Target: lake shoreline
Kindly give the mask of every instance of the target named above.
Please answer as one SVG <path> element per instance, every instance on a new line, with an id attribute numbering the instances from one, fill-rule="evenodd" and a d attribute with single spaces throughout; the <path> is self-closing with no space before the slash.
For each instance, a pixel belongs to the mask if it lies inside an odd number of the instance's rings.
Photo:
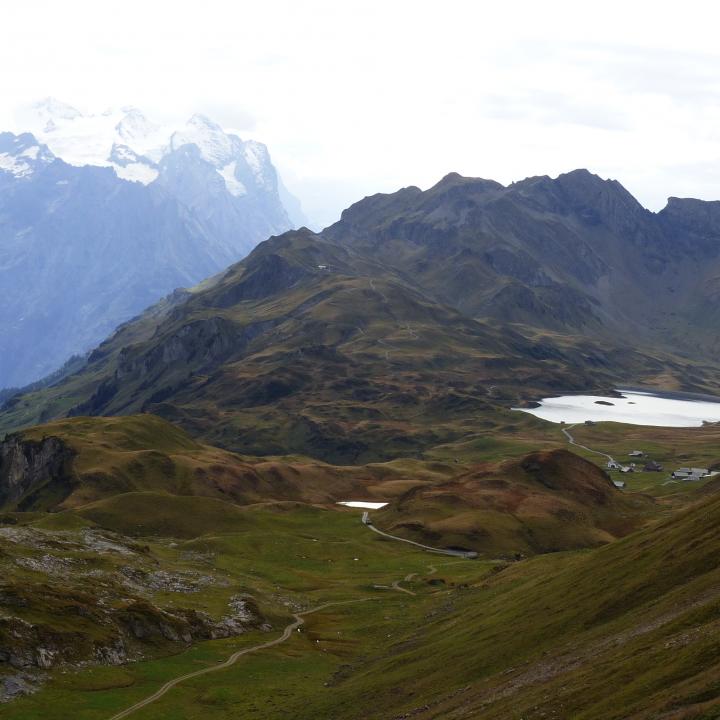
<path id="1" fill-rule="evenodd" d="M 643 386 L 625 386 L 616 388 L 619 393 L 647 393 L 657 397 L 669 399 L 710 402 L 716 403 L 720 404 L 720 396 L 716 396 L 708 394 L 683 391 L 664 390 L 660 391 L 654 388 Z M 566 393 L 569 395 L 575 393 Z"/>

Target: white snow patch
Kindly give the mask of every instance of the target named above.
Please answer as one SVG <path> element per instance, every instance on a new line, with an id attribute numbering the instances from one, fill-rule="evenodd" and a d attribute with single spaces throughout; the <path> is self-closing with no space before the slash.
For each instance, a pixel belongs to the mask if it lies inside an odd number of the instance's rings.
<path id="1" fill-rule="evenodd" d="M 235 175 L 236 171 L 236 161 L 232 161 L 219 170 L 218 171 L 223 178 L 227 189 L 233 196 L 239 197 L 247 194 L 247 191 L 243 183 L 237 179 Z"/>
<path id="2" fill-rule="evenodd" d="M 248 141 L 244 143 L 243 152 L 244 157 L 254 176 L 257 184 L 261 187 L 270 188 L 272 184 L 271 180 L 268 176 L 268 169 L 270 165 L 269 155 L 265 146 L 261 143 L 254 141 Z"/>
<path id="3" fill-rule="evenodd" d="M 379 509 L 386 506 L 389 503 L 385 502 L 354 501 L 343 501 L 336 503 L 344 506 L 356 508 L 373 509 Z"/>
<path id="4" fill-rule="evenodd" d="M 147 186 L 157 178 L 159 173 L 155 168 L 143 163 L 134 163 L 123 166 L 117 165 L 112 165 L 117 176 L 122 179 L 134 182 L 139 182 Z"/>
<path id="5" fill-rule="evenodd" d="M 20 155 L 22 157 L 26 157 L 34 160 L 38 158 L 39 150 L 40 150 L 39 146 L 35 145 L 25 149 Z"/>
<path id="6" fill-rule="evenodd" d="M 7 153 L 0 153 L 0 170 L 8 172 L 17 177 L 25 177 L 31 174 L 32 168 L 26 161 L 22 160 L 20 156 L 14 156 Z"/>
<path id="7" fill-rule="evenodd" d="M 138 146 L 143 147 L 147 142 L 151 138 L 162 128 L 158 125 L 151 122 L 136 108 L 130 108 L 119 123 L 114 127 L 120 139 L 126 144 L 130 146 Z"/>
<path id="8" fill-rule="evenodd" d="M 226 166 L 232 159 L 236 149 L 233 142 L 233 137 L 225 133 L 221 127 L 204 116 L 197 114 L 190 119 L 186 126 L 172 135 L 169 147 L 173 150 L 187 144 L 193 144 L 197 146 L 203 159 L 218 168 Z"/>

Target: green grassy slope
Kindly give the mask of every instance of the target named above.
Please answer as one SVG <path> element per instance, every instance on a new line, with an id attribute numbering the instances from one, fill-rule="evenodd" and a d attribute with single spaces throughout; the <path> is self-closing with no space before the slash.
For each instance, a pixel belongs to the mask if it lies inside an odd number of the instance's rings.
<path id="1" fill-rule="evenodd" d="M 124 494 L 149 492 L 185 496 L 204 496 L 239 504 L 284 500 L 323 503 L 352 499 L 390 499 L 412 487 L 445 479 L 458 472 L 459 464 L 439 461 L 398 460 L 394 462 L 355 466 L 336 466 L 302 456 L 258 457 L 233 453 L 194 440 L 182 429 L 153 414 L 111 417 L 81 417 L 60 420 L 27 429 L 1 443 L 0 450 L 8 454 L 0 464 L 0 510 L 53 511 L 78 507 Z M 25 467 L 19 479 L 11 476 L 17 467 Z M 65 460 L 57 467 L 56 455 Z"/>
<path id="2" fill-rule="evenodd" d="M 637 718 L 711 718 L 720 708 L 718 625 L 720 608 L 717 522 L 720 518 L 720 499 L 716 496 L 676 517 L 596 551 L 560 556 L 549 556 L 517 565 L 472 588 L 452 613 L 417 635 L 417 645 L 373 666 L 373 681 L 385 686 L 379 697 L 398 696 L 389 686 L 412 688 L 413 694 L 432 698 L 426 711 L 406 691 L 404 703 L 422 708 L 412 715 L 422 718 L 510 717 Z M 453 667 L 452 679 L 443 669 Z"/>
<path id="3" fill-rule="evenodd" d="M 144 539 L 149 556 L 168 568 L 188 570 L 195 567 L 227 579 L 230 585 L 210 586 L 194 594 L 157 593 L 154 599 L 220 611 L 231 592 L 250 592 L 277 629 L 288 603 L 304 607 L 328 601 L 373 598 L 361 603 L 334 608 L 309 617 L 307 625 L 286 644 L 247 657 L 230 669 L 187 682 L 136 715 L 141 720 L 169 717 L 218 719 L 253 713 L 269 720 L 285 717 L 387 720 L 392 717 L 443 718 L 711 718 L 720 701 L 718 640 L 720 569 L 717 524 L 720 519 L 720 498 L 714 496 L 676 516 L 598 549 L 548 555 L 508 565 L 436 558 L 372 534 L 359 523 L 359 513 L 286 505 L 242 509 L 243 519 L 200 536 L 169 543 L 154 535 Z M 77 717 L 83 720 L 106 718 L 152 692 L 166 679 L 218 661 L 256 639 L 251 635 L 205 643 L 175 655 L 121 667 L 55 673 L 37 694 L 3 707 L 3 717 L 18 719 Z M 415 595 L 381 588 L 409 576 L 401 585 Z M 203 516 L 212 500 L 203 500 L 196 511 Z M 126 518 L 127 507 L 116 506 L 116 517 Z M 217 516 L 213 509 L 207 517 L 211 524 Z"/>

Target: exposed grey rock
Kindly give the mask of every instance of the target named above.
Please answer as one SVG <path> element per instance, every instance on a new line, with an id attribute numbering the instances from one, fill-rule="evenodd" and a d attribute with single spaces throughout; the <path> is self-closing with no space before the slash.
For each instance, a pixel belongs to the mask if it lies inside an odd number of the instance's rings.
<path id="1" fill-rule="evenodd" d="M 4 505 L 17 503 L 19 510 L 33 510 L 33 490 L 42 486 L 56 488 L 60 497 L 69 494 L 73 485 L 71 462 L 75 454 L 73 450 L 57 437 L 48 437 L 38 441 L 24 439 L 17 435 L 11 435 L 0 443 L 0 505 Z"/>
<path id="2" fill-rule="evenodd" d="M 29 695 L 39 690 L 44 677 L 42 674 L 21 672 L 0 678 L 0 703 L 8 702 L 24 695 Z"/>

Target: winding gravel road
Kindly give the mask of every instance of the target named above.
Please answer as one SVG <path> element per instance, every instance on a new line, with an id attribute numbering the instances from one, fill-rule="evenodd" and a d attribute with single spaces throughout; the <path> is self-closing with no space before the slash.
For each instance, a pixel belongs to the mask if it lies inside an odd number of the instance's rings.
<path id="1" fill-rule="evenodd" d="M 363 512 L 362 521 L 364 525 L 378 534 L 388 538 L 410 544 L 420 548 L 428 552 L 456 557 L 461 557 L 467 559 L 473 559 L 478 556 L 475 552 L 469 551 L 446 549 L 429 546 L 401 537 L 392 535 L 377 528 L 372 522 L 368 512 Z"/>
<path id="2" fill-rule="evenodd" d="M 586 446 L 576 442 L 572 436 L 569 431 L 577 425 L 572 425 L 567 428 L 561 428 L 562 433 L 567 437 L 569 443 L 585 450 L 591 453 L 597 454 L 605 457 L 611 462 L 615 462 L 614 458 L 610 455 L 606 453 L 592 449 Z"/>
<path id="3" fill-rule="evenodd" d="M 286 626 L 281 636 L 268 642 L 242 649 L 234 653 L 226 660 L 216 665 L 179 676 L 167 682 L 151 695 L 128 708 L 112 716 L 109 720 L 120 720 L 161 698 L 171 689 L 184 681 L 207 674 L 225 669 L 236 663 L 238 659 L 245 655 L 281 644 L 289 639 L 294 631 L 304 623 L 303 617 L 333 606 L 376 600 L 381 598 L 362 598 L 352 600 L 329 602 L 308 610 L 294 614 L 295 621 Z"/>

